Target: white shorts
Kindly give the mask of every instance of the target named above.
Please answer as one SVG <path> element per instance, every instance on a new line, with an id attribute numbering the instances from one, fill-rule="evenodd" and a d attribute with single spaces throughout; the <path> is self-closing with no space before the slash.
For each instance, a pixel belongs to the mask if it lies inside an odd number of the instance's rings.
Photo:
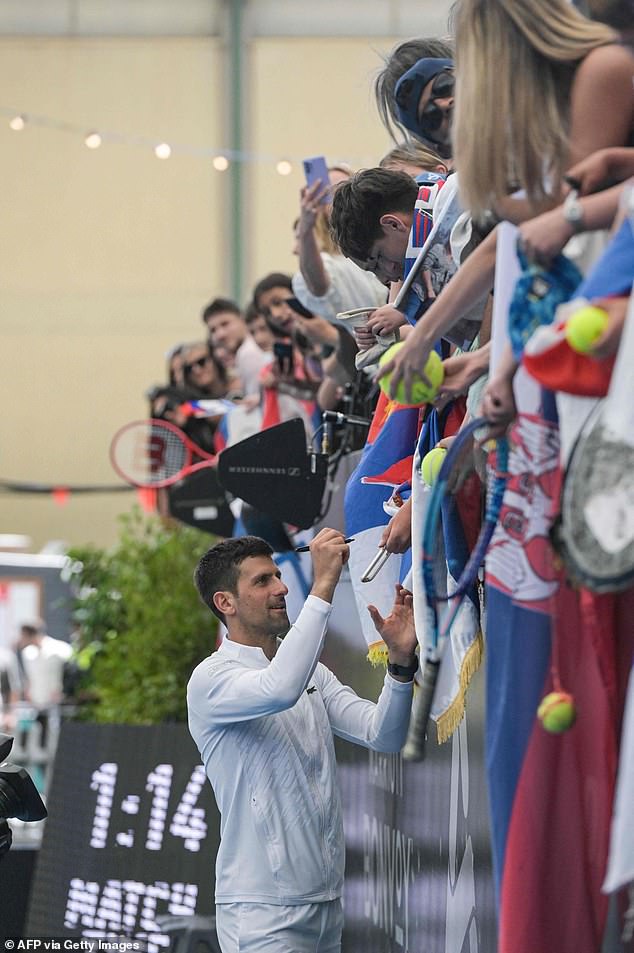
<path id="1" fill-rule="evenodd" d="M 222 953 L 340 953 L 343 922 L 343 913 L 340 899 L 301 905 L 278 905 L 258 903 L 239 903 L 217 904 L 216 909 L 216 930 Z"/>

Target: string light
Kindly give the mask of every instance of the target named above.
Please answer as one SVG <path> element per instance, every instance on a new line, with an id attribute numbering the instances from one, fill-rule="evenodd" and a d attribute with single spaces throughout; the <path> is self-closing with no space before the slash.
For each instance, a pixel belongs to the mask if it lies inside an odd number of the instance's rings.
<path id="1" fill-rule="evenodd" d="M 87 148 L 91 149 L 95 149 L 99 148 L 102 144 L 102 138 L 100 134 L 96 132 L 92 132 L 87 134 L 84 141 Z"/>
<path id="2" fill-rule="evenodd" d="M 213 167 L 218 171 L 222 172 L 227 170 L 229 166 L 229 162 L 227 158 L 222 155 L 218 155 L 213 158 L 212 163 Z"/>
<path id="3" fill-rule="evenodd" d="M 170 144 L 139 136 L 127 136 L 115 131 L 86 132 L 86 128 L 91 128 L 87 122 L 81 125 L 49 116 L 21 112 L 15 108 L 0 106 L 0 117 L 5 117 L 11 130 L 18 132 L 24 130 L 28 123 L 29 128 L 38 127 L 80 137 L 87 148 L 95 149 L 106 144 L 126 145 L 153 151 L 157 158 L 166 159 L 176 155 L 210 159 L 215 170 L 221 172 L 226 171 L 232 163 L 261 163 L 274 166 L 278 175 L 289 176 L 301 161 L 301 157 L 295 156 L 281 159 L 275 155 L 242 151 L 215 147 L 210 148 L 187 144 Z M 376 160 L 369 156 L 347 156 L 344 161 L 353 167 L 366 167 Z"/>

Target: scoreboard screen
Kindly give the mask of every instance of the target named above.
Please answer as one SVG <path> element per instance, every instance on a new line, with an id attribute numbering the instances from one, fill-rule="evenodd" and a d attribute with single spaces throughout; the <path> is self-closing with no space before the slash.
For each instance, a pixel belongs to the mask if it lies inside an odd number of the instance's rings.
<path id="1" fill-rule="evenodd" d="M 170 945 L 156 921 L 158 916 L 214 915 L 214 867 L 219 838 L 219 813 L 199 755 L 185 725 L 126 726 L 67 723 L 62 728 L 47 805 L 49 813 L 32 888 L 27 928 L 31 936 L 132 937 L 146 941 L 150 953 Z"/>

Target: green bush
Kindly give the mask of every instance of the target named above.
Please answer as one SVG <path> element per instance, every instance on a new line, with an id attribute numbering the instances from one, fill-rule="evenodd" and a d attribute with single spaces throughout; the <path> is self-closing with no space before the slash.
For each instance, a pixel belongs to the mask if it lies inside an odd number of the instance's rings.
<path id="1" fill-rule="evenodd" d="M 146 517 L 136 508 L 131 514 L 123 517 L 119 542 L 113 550 L 107 551 L 92 547 L 76 548 L 69 553 L 71 581 L 74 593 L 73 614 L 79 636 L 77 660 L 80 671 L 80 695 L 84 700 L 78 709 L 80 717 L 103 723 L 149 724 L 186 720 L 186 684 L 195 665 L 212 651 L 215 644 L 217 623 L 214 616 L 200 601 L 192 580 L 194 568 L 200 557 L 213 543 L 213 537 L 181 525 L 167 525 L 156 517 Z"/>

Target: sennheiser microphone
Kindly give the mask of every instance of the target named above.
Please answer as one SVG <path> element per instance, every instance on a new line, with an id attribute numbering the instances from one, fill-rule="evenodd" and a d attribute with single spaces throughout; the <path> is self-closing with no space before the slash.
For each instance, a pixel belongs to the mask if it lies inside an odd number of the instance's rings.
<path id="1" fill-rule="evenodd" d="M 322 420 L 324 424 L 333 424 L 340 427 L 346 425 L 363 426 L 369 428 L 371 422 L 367 419 L 356 416 L 343 414 L 343 413 L 332 411 L 324 411 L 322 414 Z"/>

